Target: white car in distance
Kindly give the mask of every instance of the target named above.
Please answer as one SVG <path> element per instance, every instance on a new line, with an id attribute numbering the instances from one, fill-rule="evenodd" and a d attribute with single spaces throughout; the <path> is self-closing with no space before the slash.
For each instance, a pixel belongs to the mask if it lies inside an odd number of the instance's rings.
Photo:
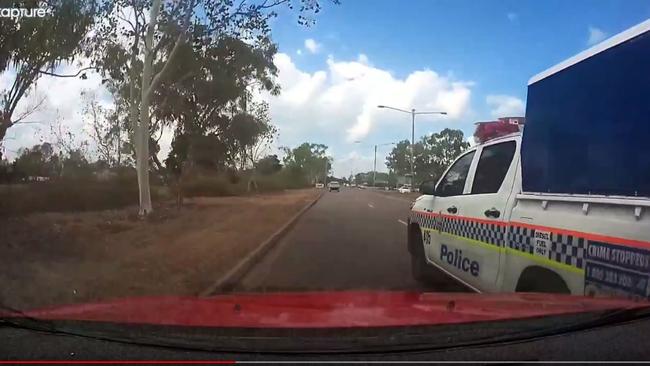
<path id="1" fill-rule="evenodd" d="M 398 188 L 398 192 L 402 194 L 407 193 L 413 192 L 410 186 L 411 185 L 405 185 Z"/>
<path id="2" fill-rule="evenodd" d="M 340 183 L 336 181 L 333 181 L 328 183 L 328 188 L 329 192 L 333 191 L 334 190 L 338 192 L 340 191 Z"/>

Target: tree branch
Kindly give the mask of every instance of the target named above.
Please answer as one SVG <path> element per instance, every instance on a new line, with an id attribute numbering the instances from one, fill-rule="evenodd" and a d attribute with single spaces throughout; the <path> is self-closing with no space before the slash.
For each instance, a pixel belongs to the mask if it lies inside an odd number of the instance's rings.
<path id="1" fill-rule="evenodd" d="M 97 67 L 91 66 L 80 69 L 77 73 L 73 74 L 59 74 L 42 70 L 40 70 L 37 72 L 46 75 L 57 77 L 75 77 L 79 76 L 82 72 L 93 69 L 97 69 L 95 68 Z"/>
<path id="2" fill-rule="evenodd" d="M 20 73 L 20 75 L 26 79 L 19 87 L 16 93 L 10 101 L 9 108 L 5 110 L 8 112 L 9 116 L 13 115 L 18 103 L 23 96 L 29 88 L 33 82 L 37 74 L 37 70 L 35 73 L 35 68 L 26 73 L 27 75 Z"/>
<path id="3" fill-rule="evenodd" d="M 44 96 L 38 100 L 37 101 L 33 106 L 27 107 L 25 111 L 19 115 L 19 117 L 14 120 L 12 124 L 14 125 L 20 123 L 28 123 L 26 122 L 22 122 L 23 120 L 31 115 L 35 112 L 41 107 L 44 102 L 46 98 Z"/>
<path id="4" fill-rule="evenodd" d="M 291 0 L 277 0 L 269 4 L 268 5 L 268 0 L 264 0 L 261 4 L 257 5 L 252 5 L 247 11 L 242 11 L 243 6 L 244 7 L 246 0 L 242 0 L 239 4 L 234 12 L 226 17 L 225 22 L 226 22 L 237 16 L 249 16 L 261 10 L 272 8 L 279 5 L 289 2 Z M 213 32 L 217 29 L 222 26 L 223 23 L 218 23 L 213 27 L 208 29 L 209 33 Z"/>
<path id="5" fill-rule="evenodd" d="M 131 29 L 135 32 L 137 31 L 136 27 L 124 14 L 124 8 L 121 7 L 118 13 L 116 14 L 117 18 L 127 23 L 131 26 Z M 133 12 L 137 22 L 138 13 L 134 3 L 133 5 Z"/>
<path id="6" fill-rule="evenodd" d="M 189 5 L 187 9 L 183 23 L 183 27 L 168 58 L 163 67 L 161 71 L 156 74 L 153 78 L 146 92 L 145 96 L 150 96 L 151 94 L 156 88 L 162 79 L 169 71 L 175 57 L 179 52 L 181 45 L 185 42 L 186 32 L 189 27 L 189 22 L 192 12 L 193 6 Z"/>
<path id="7" fill-rule="evenodd" d="M 238 11 L 234 12 L 231 16 L 240 15 L 250 15 L 261 10 L 269 9 L 280 5 L 289 2 L 289 0 L 277 0 L 267 5 L 268 1 L 269 0 L 265 0 L 263 3 L 256 6 L 251 7 L 250 10 L 244 12 Z"/>

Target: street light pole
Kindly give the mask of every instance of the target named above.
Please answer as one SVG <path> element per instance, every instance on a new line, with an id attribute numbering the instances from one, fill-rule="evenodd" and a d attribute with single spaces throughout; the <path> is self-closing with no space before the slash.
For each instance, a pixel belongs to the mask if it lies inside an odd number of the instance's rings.
<path id="1" fill-rule="evenodd" d="M 414 136 L 415 116 L 415 109 L 411 109 L 412 123 L 412 131 L 411 146 L 410 144 L 411 150 L 411 178 L 410 183 L 411 191 L 414 187 Z"/>
<path id="2" fill-rule="evenodd" d="M 376 176 L 377 168 L 376 170 L 377 156 L 377 148 L 380 146 L 392 145 L 396 145 L 396 143 L 394 142 L 388 142 L 390 143 L 375 144 L 374 147 L 374 154 L 373 173 L 373 186 L 376 186 Z M 359 144 L 363 142 L 361 141 L 354 141 L 355 144 Z"/>
<path id="3" fill-rule="evenodd" d="M 411 176 L 411 190 L 414 186 L 414 137 L 415 117 L 416 115 L 425 114 L 434 114 L 447 115 L 447 112 L 441 111 L 432 111 L 418 112 L 413 108 L 409 111 L 398 108 L 383 105 L 379 105 L 376 107 L 381 108 L 390 109 L 405 113 L 411 114 L 412 120 L 412 132 L 410 148 Z"/>
<path id="4" fill-rule="evenodd" d="M 373 173 L 373 186 L 377 187 L 376 186 L 376 167 L 377 149 L 377 145 L 375 145 L 374 148 L 374 156 Z"/>

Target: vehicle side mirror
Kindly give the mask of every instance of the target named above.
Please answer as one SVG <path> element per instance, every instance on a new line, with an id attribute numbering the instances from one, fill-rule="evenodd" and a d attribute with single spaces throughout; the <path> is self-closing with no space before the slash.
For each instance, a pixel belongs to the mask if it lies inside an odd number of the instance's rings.
<path id="1" fill-rule="evenodd" d="M 435 193 L 435 186 L 436 182 L 432 180 L 428 180 L 423 182 L 420 186 L 419 191 L 421 194 L 428 195 L 434 195 Z"/>

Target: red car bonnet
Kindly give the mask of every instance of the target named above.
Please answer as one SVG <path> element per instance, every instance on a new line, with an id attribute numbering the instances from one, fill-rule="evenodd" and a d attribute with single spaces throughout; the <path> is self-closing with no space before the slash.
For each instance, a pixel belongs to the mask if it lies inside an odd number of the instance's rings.
<path id="1" fill-rule="evenodd" d="M 646 307 L 648 303 L 628 300 L 545 294 L 480 294 L 347 291 L 343 292 L 323 292 L 220 295 L 208 298 L 188 297 L 144 297 L 120 299 L 97 303 L 78 304 L 24 312 L 31 317 L 54 320 L 59 319 L 148 324 L 191 326 L 272 328 L 314 328 L 403 326 L 449 324 L 512 319 L 613 309 Z"/>

